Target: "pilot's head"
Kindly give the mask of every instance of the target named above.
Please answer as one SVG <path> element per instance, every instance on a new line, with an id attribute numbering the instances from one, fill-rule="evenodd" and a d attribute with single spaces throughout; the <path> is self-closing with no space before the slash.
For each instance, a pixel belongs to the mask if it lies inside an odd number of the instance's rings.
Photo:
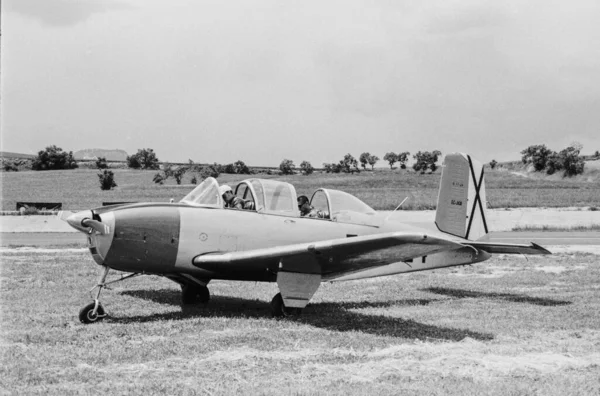
<path id="1" fill-rule="evenodd" d="M 302 216 L 303 216 L 310 212 L 310 207 L 308 198 L 304 195 L 302 195 L 297 198 L 298 206 Z"/>
<path id="2" fill-rule="evenodd" d="M 219 192 L 225 202 L 229 202 L 233 199 L 234 195 L 232 190 L 230 186 L 226 185 L 221 185 L 219 188 Z"/>

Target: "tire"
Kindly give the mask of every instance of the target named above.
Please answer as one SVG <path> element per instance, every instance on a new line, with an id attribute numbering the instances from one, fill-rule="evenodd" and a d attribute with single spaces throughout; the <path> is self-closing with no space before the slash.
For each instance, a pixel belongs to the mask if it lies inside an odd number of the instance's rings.
<path id="1" fill-rule="evenodd" d="M 103 319 L 106 315 L 106 314 L 103 308 L 99 303 L 98 307 L 97 314 L 93 316 L 93 311 L 95 306 L 95 302 L 92 302 L 81 309 L 79 313 L 79 319 L 81 323 L 87 324 L 94 323 Z"/>
<path id="2" fill-rule="evenodd" d="M 182 304 L 185 305 L 190 305 L 195 304 L 197 295 L 196 291 L 193 287 L 192 285 L 183 285 L 182 288 Z"/>
<path id="3" fill-rule="evenodd" d="M 197 293 L 198 299 L 198 301 L 201 303 L 208 303 L 210 300 L 210 293 L 208 288 L 200 286 L 198 289 L 198 295 Z"/>
<path id="4" fill-rule="evenodd" d="M 188 284 L 182 286 L 182 305 L 190 305 L 198 303 L 207 303 L 210 299 L 210 293 L 207 287 L 200 286 Z"/>
<path id="5" fill-rule="evenodd" d="M 281 293 L 276 294 L 271 301 L 271 306 L 272 316 L 275 318 L 281 318 L 293 316 L 300 316 L 302 312 L 302 308 L 291 308 L 285 307 Z"/>

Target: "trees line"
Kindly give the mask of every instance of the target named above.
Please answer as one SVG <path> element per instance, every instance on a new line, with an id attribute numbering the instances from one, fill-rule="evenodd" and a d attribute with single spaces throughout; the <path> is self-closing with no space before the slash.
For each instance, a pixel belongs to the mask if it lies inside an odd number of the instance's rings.
<path id="1" fill-rule="evenodd" d="M 221 173 L 234 174 L 252 174 L 257 172 L 251 169 L 241 160 L 225 165 L 217 164 L 201 165 L 189 160 L 187 164 L 173 165 L 164 161 L 161 171 L 160 162 L 152 148 L 144 148 L 127 157 L 125 162 L 130 169 L 158 170 L 153 179 L 155 183 L 162 184 L 172 176 L 179 185 L 186 173 L 191 174 L 191 183 L 196 184 L 207 177 L 218 177 Z M 583 173 L 585 162 L 584 157 L 580 155 L 582 147 L 581 143 L 573 142 L 570 146 L 558 152 L 549 149 L 543 144 L 530 146 L 520 152 L 522 156 L 522 163 L 532 165 L 535 171 L 551 174 L 562 170 L 565 177 Z M 74 156 L 72 151 L 67 152 L 53 144 L 40 151 L 31 162 L 31 170 L 54 170 L 79 168 Z M 363 151 L 358 160 L 348 152 L 339 162 L 323 163 L 322 170 L 328 173 L 360 173 L 359 163 L 364 171 L 369 164 L 372 171 L 379 160 L 378 156 Z M 414 170 L 421 173 L 434 172 L 438 167 L 437 163 L 442 154 L 438 149 L 433 151 L 419 151 L 411 157 L 415 160 L 412 166 Z M 102 191 L 118 187 L 114 179 L 114 173 L 108 169 L 108 162 L 105 157 L 98 157 L 95 162 Z M 279 173 L 283 175 L 292 175 L 298 172 L 304 175 L 311 175 L 315 170 L 311 163 L 305 160 L 297 167 L 291 159 L 283 159 L 279 166 Z M 388 162 L 391 170 L 397 162 L 401 169 L 406 169 L 410 153 L 406 151 L 401 153 L 387 152 L 382 159 Z M 18 171 L 17 160 L 3 160 L 3 170 L 8 171 Z M 493 159 L 488 165 L 493 169 L 497 166 L 498 162 Z M 600 160 L 600 152 L 596 151 L 593 156 Z M 270 169 L 265 173 L 272 174 Z"/>

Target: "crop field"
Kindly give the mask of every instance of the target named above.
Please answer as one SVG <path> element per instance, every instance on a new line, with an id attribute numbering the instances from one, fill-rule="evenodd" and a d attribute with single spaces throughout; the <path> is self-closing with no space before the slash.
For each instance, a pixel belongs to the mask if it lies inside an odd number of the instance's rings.
<path id="1" fill-rule="evenodd" d="M 15 210 L 17 201 L 32 202 L 63 202 L 63 209 L 74 210 L 101 206 L 102 202 L 126 202 L 179 200 L 195 187 L 190 182 L 191 175 L 184 175 L 183 185 L 176 185 L 172 178 L 163 185 L 156 185 L 152 180 L 156 171 L 147 171 L 120 169 L 113 170 L 118 187 L 110 191 L 100 191 L 96 169 L 77 169 L 77 170 L 36 172 L 32 171 L 0 173 L 2 180 L 2 210 Z M 298 175 L 282 176 L 262 174 L 252 175 L 220 175 L 218 182 L 233 185 L 237 182 L 249 177 L 274 178 L 292 183 L 299 194 L 311 195 L 314 190 L 321 187 L 343 190 L 356 196 L 374 208 L 380 210 L 392 210 L 408 196 L 402 209 L 411 210 L 434 209 L 436 205 L 440 174 L 421 175 L 401 170 L 376 170 L 353 175 L 317 173 L 309 176 Z M 538 207 L 600 207 L 600 181 L 596 174 L 568 179 L 559 177 L 545 178 L 527 177 L 505 170 L 487 170 L 486 175 L 486 186 L 488 207 L 495 208 Z"/>
<path id="2" fill-rule="evenodd" d="M 194 395 L 250 394 L 349 395 L 378 394 L 479 395 L 483 394 L 600 395 L 600 271 L 598 255 L 573 252 L 533 258 L 503 256 L 472 266 L 343 283 L 323 284 L 301 318 L 293 320 L 270 319 L 269 301 L 276 292 L 275 284 L 214 281 L 209 285 L 213 299 L 207 304 L 181 310 L 178 286 L 164 278 L 146 276 L 118 283 L 100 298 L 110 316 L 100 323 L 85 326 L 77 321 L 78 310 L 90 301 L 86 291 L 95 283 L 100 270 L 84 249 L 0 249 L 2 284 L 0 291 L 1 334 L 0 394 L 181 394 Z"/>

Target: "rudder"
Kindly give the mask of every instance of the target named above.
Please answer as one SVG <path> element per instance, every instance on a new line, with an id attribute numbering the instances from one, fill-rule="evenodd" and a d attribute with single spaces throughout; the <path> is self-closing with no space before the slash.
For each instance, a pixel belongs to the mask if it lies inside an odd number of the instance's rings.
<path id="1" fill-rule="evenodd" d="M 471 240 L 477 240 L 483 238 L 488 232 L 486 216 L 486 204 L 484 170 L 481 163 L 462 153 L 454 153 L 446 156 L 442 167 L 442 173 L 438 198 L 435 223 L 438 229 L 445 233 Z"/>

